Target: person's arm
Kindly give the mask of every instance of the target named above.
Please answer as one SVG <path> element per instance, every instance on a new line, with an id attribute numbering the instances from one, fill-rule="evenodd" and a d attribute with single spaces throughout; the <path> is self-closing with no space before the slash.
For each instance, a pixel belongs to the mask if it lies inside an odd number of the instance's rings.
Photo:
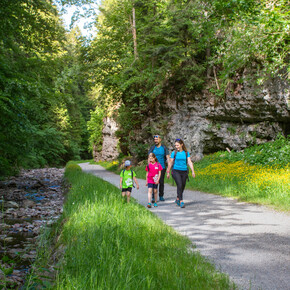
<path id="1" fill-rule="evenodd" d="M 120 178 L 120 189 L 122 189 L 122 182 L 123 178 L 121 176 Z"/>
<path id="2" fill-rule="evenodd" d="M 187 156 L 188 160 L 188 164 L 192 172 L 192 176 L 194 179 L 195 175 L 193 164 L 189 156 L 188 158 Z"/>
<path id="3" fill-rule="evenodd" d="M 169 165 L 170 160 L 170 156 L 168 155 L 166 155 L 167 164 Z"/>
<path id="4" fill-rule="evenodd" d="M 169 158 L 170 158 L 169 151 L 167 147 L 165 147 L 165 152 L 166 160 L 164 160 L 164 161 L 168 160 L 167 161 L 168 166 L 170 161 Z M 165 164 L 166 166 L 166 161 Z"/>
<path id="5" fill-rule="evenodd" d="M 148 170 L 146 173 L 146 186 L 148 186 Z"/>
<path id="6" fill-rule="evenodd" d="M 135 178 L 133 178 L 135 182 L 137 190 L 138 188 L 139 190 L 139 185 L 137 180 L 135 176 L 133 177 Z"/>
<path id="7" fill-rule="evenodd" d="M 161 175 L 161 171 L 159 171 L 157 183 L 156 181 L 156 184 L 159 184 L 159 182 Z"/>
<path id="8" fill-rule="evenodd" d="M 173 158 L 170 158 L 169 160 L 169 164 L 167 170 L 167 177 L 169 180 L 170 175 L 170 171 L 173 163 Z"/>

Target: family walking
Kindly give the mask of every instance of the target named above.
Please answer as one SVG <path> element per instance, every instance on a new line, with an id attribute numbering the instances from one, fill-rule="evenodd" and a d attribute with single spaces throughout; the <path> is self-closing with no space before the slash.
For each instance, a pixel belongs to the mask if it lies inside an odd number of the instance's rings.
<path id="1" fill-rule="evenodd" d="M 191 174 L 194 179 L 195 176 L 193 164 L 190 158 L 190 154 L 187 150 L 184 142 L 180 139 L 175 139 L 175 149 L 170 156 L 167 147 L 162 144 L 162 140 L 160 135 L 154 135 L 154 145 L 150 148 L 148 154 L 148 164 L 146 167 L 146 185 L 148 188 L 148 202 L 147 207 L 149 208 L 158 206 L 157 202 L 158 186 L 159 188 L 159 201 L 165 201 L 164 194 L 164 184 L 165 172 L 169 180 L 170 176 L 170 171 L 177 186 L 177 195 L 175 203 L 182 208 L 186 207 L 183 200 L 183 194 L 186 184 L 187 179 L 189 179 L 189 171 L 188 166 L 191 170 Z M 137 181 L 135 172 L 131 168 L 131 162 L 127 159 L 125 162 L 125 169 L 120 174 L 120 187 L 122 190 L 122 195 L 129 203 L 132 189 L 134 186 L 134 180 L 138 190 L 139 186 Z M 166 171 L 166 163 L 169 165 Z"/>

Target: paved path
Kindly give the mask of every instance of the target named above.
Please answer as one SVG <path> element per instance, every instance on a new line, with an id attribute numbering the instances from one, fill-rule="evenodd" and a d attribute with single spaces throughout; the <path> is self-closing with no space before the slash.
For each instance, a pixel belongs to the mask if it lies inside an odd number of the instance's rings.
<path id="1" fill-rule="evenodd" d="M 184 197 L 186 208 L 182 209 L 177 207 L 174 202 L 176 195 L 176 188 L 165 183 L 165 202 L 159 202 L 159 207 L 150 209 L 169 225 L 182 234 L 188 236 L 203 256 L 207 256 L 222 272 L 228 273 L 232 280 L 243 289 L 257 289 L 270 290 L 279 289 L 283 290 L 290 289 L 290 215 L 272 211 L 262 206 L 251 205 L 215 195 L 202 193 L 197 191 L 185 190 Z M 107 171 L 99 165 L 79 164 L 85 172 L 91 173 L 119 187 L 119 176 Z M 147 189 L 145 185 L 145 180 L 138 179 L 140 186 L 139 190 L 133 189 L 132 195 L 141 204 L 145 206 L 147 202 Z"/>

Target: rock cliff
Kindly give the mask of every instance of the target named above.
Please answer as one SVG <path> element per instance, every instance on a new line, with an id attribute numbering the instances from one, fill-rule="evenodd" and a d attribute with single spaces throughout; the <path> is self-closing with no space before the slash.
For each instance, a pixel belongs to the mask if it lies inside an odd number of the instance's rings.
<path id="1" fill-rule="evenodd" d="M 118 139 L 115 135 L 115 133 L 118 127 L 116 121 L 111 117 L 105 117 L 103 120 L 103 124 L 104 124 L 102 132 L 103 134 L 102 152 L 97 152 L 95 149 L 93 155 L 95 161 L 103 160 L 108 161 L 116 159 L 118 157 L 119 153 L 117 148 L 118 144 Z"/>
<path id="2" fill-rule="evenodd" d="M 182 138 L 187 146 L 189 151 L 195 155 L 196 159 L 200 159 L 204 153 L 209 153 L 228 148 L 232 150 L 240 150 L 251 145 L 258 144 L 275 139 L 279 133 L 286 134 L 290 134 L 290 120 L 289 85 L 280 81 L 272 81 L 260 88 L 256 86 L 251 86 L 250 83 L 244 82 L 226 94 L 224 98 L 220 99 L 213 97 L 206 91 L 201 95 L 190 98 L 183 97 L 183 104 L 178 104 L 171 99 L 167 99 L 166 106 L 170 113 L 168 119 L 167 132 L 164 132 L 165 141 L 173 150 L 173 143 L 176 138 Z"/>
<path id="3" fill-rule="evenodd" d="M 180 96 L 177 98 L 168 98 L 164 101 L 154 104 L 157 109 L 157 114 L 149 114 L 150 118 L 144 121 L 142 129 L 134 132 L 135 143 L 140 144 L 151 144 L 153 139 L 150 132 L 164 135 L 164 143 L 168 146 L 170 150 L 174 150 L 174 142 L 176 138 L 182 138 L 195 161 L 202 158 L 203 154 L 211 153 L 228 148 L 231 150 L 239 151 L 246 147 L 256 144 L 260 144 L 275 139 L 279 133 L 286 135 L 290 134 L 290 91 L 289 86 L 286 82 L 282 82 L 278 80 L 272 80 L 260 87 L 249 82 L 240 83 L 228 88 L 227 92 L 223 98 L 219 98 L 215 97 L 206 90 L 201 94 L 189 96 Z M 112 160 L 118 156 L 117 145 L 118 141 L 114 134 L 117 129 L 117 123 L 111 118 L 104 118 L 103 141 L 103 150 L 99 155 L 102 160 Z"/>

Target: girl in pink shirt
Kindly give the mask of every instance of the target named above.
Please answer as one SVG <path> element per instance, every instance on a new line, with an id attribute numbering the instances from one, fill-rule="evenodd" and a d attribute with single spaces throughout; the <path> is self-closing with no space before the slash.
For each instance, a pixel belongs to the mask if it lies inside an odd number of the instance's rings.
<path id="1" fill-rule="evenodd" d="M 146 172 L 147 170 L 146 177 L 146 186 L 148 186 L 148 203 L 146 207 L 151 208 L 152 189 L 154 192 L 154 196 L 155 200 L 154 207 L 157 207 L 157 189 L 161 175 L 162 167 L 158 161 L 154 153 L 150 153 L 149 156 L 149 163 L 146 167 Z"/>

